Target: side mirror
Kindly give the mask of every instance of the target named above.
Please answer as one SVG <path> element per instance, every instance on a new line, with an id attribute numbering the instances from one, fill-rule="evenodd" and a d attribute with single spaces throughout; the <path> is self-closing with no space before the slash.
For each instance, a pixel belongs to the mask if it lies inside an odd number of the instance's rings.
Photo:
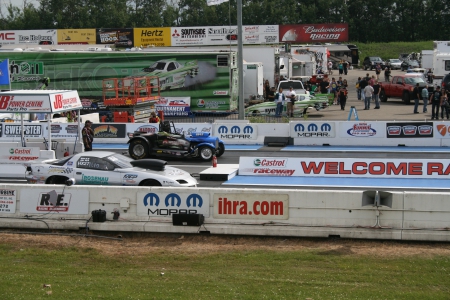
<path id="1" fill-rule="evenodd" d="M 26 169 L 27 172 L 32 172 L 32 170 L 31 166 L 27 166 Z"/>
<path id="2" fill-rule="evenodd" d="M 75 184 L 75 178 L 71 178 L 67 180 L 66 179 L 65 185 L 67 186 L 71 186 Z"/>

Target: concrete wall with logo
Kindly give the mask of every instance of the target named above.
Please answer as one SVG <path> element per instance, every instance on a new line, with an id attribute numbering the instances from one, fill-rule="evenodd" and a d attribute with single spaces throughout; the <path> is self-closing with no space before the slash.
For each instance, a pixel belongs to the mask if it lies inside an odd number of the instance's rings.
<path id="1" fill-rule="evenodd" d="M 87 227 L 91 230 L 145 232 L 196 233 L 200 230 L 206 230 L 213 234 L 259 235 L 317 237 L 339 236 L 345 238 L 411 240 L 442 241 L 450 241 L 450 200 L 450 193 L 392 192 L 380 192 L 377 198 L 375 191 L 336 191 L 285 190 L 189 188 L 174 188 L 73 186 L 67 187 L 60 185 L 19 185 L 1 184 L 0 189 L 0 226 L 4 228 L 74 230 Z M 205 223 L 201 228 L 188 226 L 172 226 L 172 215 L 176 213 L 197 213 L 205 215 Z M 106 222 L 92 222 L 92 211 L 102 210 L 106 211 Z M 121 214 L 116 221 L 113 217 L 114 213 Z"/>
<path id="2" fill-rule="evenodd" d="M 263 145 L 265 137 L 291 137 L 294 145 L 370 146 L 396 146 L 400 145 L 409 146 L 450 146 L 450 125 L 444 122 L 404 122 L 368 121 L 294 121 L 287 123 L 250 123 L 246 120 L 232 120 L 213 123 L 175 123 L 176 129 L 186 134 L 193 132 L 208 132 L 222 139 L 226 144 Z M 131 134 L 135 131 L 152 132 L 158 132 L 158 125 L 146 123 L 100 123 L 93 126 L 95 134 L 95 143 L 127 143 Z M 68 143 L 75 140 L 77 136 L 77 125 L 72 123 L 54 123 L 52 127 L 52 136 L 56 139 L 63 139 Z M 0 142 L 20 142 L 20 125 L 15 123 L 0 123 Z M 48 136 L 48 129 L 46 124 L 32 123 L 25 123 L 25 139 L 42 139 Z"/>

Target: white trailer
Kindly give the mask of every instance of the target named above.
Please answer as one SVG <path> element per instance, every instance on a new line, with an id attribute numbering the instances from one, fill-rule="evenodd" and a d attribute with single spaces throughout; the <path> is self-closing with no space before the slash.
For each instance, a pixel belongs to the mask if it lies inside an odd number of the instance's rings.
<path id="1" fill-rule="evenodd" d="M 244 80 L 244 100 L 263 100 L 264 83 L 263 72 L 263 64 L 260 62 L 244 62 L 243 66 Z"/>
<path id="2" fill-rule="evenodd" d="M 432 50 L 422 50 L 421 57 L 421 67 L 427 69 L 433 69 L 433 57 L 434 51 Z"/>

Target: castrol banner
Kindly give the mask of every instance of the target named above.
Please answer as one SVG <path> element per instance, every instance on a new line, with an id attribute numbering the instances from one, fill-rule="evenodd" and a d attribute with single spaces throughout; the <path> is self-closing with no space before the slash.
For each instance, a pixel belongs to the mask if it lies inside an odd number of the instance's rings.
<path id="1" fill-rule="evenodd" d="M 40 147 L 9 147 L 5 146 L 0 148 L 0 162 L 7 163 L 23 163 L 25 162 L 39 159 L 40 155 Z"/>
<path id="2" fill-rule="evenodd" d="M 401 159 L 378 159 L 356 158 L 316 158 L 250 157 L 240 157 L 239 166 L 239 175 L 256 176 L 294 176 L 337 177 L 361 177 L 384 178 L 395 178 L 450 179 L 450 159 L 445 160 Z"/>
<path id="3" fill-rule="evenodd" d="M 280 42 L 304 43 L 327 42 L 347 42 L 349 38 L 348 31 L 348 23 L 331 23 L 329 24 L 312 24 L 290 25 L 279 25 L 279 34 Z"/>

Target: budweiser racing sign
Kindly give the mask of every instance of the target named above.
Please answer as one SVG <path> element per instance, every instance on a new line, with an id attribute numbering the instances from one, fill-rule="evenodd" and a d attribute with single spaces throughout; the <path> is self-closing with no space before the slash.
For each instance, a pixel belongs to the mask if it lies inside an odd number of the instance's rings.
<path id="1" fill-rule="evenodd" d="M 348 42 L 348 23 L 331 23 L 329 24 L 313 24 L 291 25 L 279 25 L 279 34 L 280 42 L 306 43 L 315 42 Z"/>

